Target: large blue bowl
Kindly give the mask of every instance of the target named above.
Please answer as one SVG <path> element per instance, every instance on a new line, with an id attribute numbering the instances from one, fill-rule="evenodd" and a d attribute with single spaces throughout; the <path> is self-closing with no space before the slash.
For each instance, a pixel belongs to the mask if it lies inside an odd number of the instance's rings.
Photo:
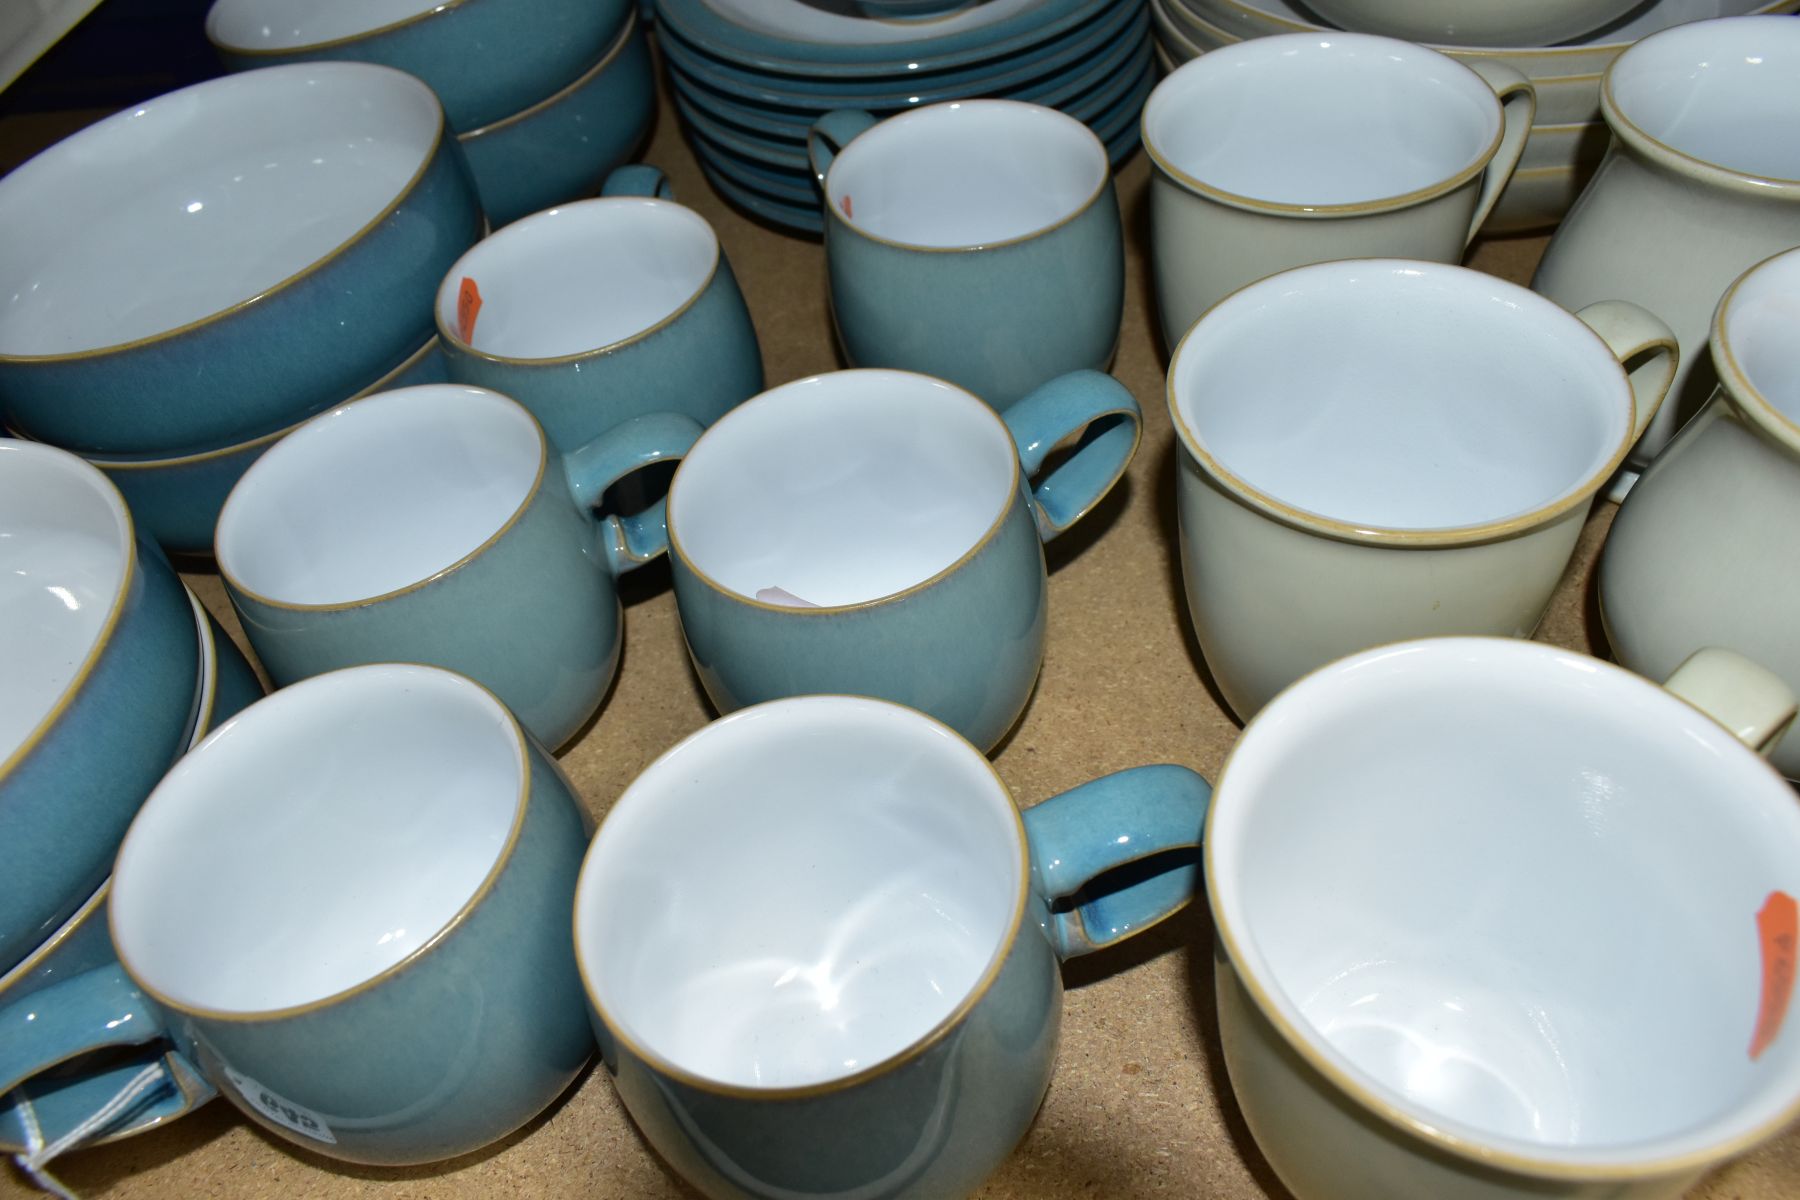
<path id="1" fill-rule="evenodd" d="M 432 335 L 431 300 L 443 271 L 481 235 L 482 215 L 463 157 L 428 86 L 398 70 L 356 63 L 309 63 L 241 73 L 170 93 L 90 126 L 0 179 L 0 295 L 14 298 L 0 308 L 0 418 L 42 440 L 92 453 L 171 454 L 208 449 L 272 433 L 330 405 L 399 364 Z"/>

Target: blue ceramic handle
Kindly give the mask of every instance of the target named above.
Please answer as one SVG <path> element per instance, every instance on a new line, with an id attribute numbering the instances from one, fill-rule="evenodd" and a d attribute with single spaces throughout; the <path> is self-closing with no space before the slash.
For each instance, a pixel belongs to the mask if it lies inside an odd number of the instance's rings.
<path id="1" fill-rule="evenodd" d="M 159 1011 L 114 961 L 27 995 L 0 1010 L 0 1095 L 11 1091 L 22 1082 L 56 1064 L 96 1049 L 151 1043 L 166 1033 Z"/>
<path id="2" fill-rule="evenodd" d="M 666 497 L 661 497 L 639 514 L 600 516 L 597 510 L 607 488 L 632 473 L 654 463 L 682 458 L 705 431 L 692 419 L 676 413 L 654 413 L 624 421 L 563 457 L 564 474 L 579 505 L 601 524 L 605 556 L 614 576 L 649 562 L 667 552 Z"/>
<path id="3" fill-rule="evenodd" d="M 1006 408 L 1001 414 L 1015 441 L 1026 476 L 1033 478 L 1032 493 L 1040 538 L 1047 542 L 1073 525 L 1116 484 L 1134 456 L 1141 437 L 1141 409 L 1130 391 L 1109 375 L 1095 370 L 1078 370 L 1049 381 Z M 1072 453 L 1042 478 L 1035 478 L 1052 452 L 1074 437 Z"/>
<path id="4" fill-rule="evenodd" d="M 600 195 L 604 197 L 650 197 L 673 201 L 675 197 L 673 187 L 661 169 L 649 164 L 628 164 L 619 167 L 609 174 L 603 183 Z"/>
<path id="5" fill-rule="evenodd" d="M 1023 812 L 1035 887 L 1046 902 L 1072 898 L 1077 902 L 1067 911 L 1054 911 L 1046 931 L 1060 957 L 1066 959 L 1110 945 L 1161 921 L 1190 902 L 1197 893 L 1199 874 L 1197 854 L 1145 874 L 1116 881 L 1118 885 L 1093 895 L 1080 894 L 1100 875 L 1167 851 L 1198 848 L 1212 788 L 1200 775 L 1180 765 L 1160 764 L 1129 769 L 1091 781 Z"/>
<path id="6" fill-rule="evenodd" d="M 178 1052 L 144 1049 L 93 1072 L 45 1074 L 0 1097 L 0 1153 L 29 1156 L 56 1149 L 63 1141 L 74 1140 L 68 1149 L 125 1138 L 172 1121 L 215 1097 L 217 1092 Z M 152 1072 L 150 1082 L 134 1095 L 127 1095 L 146 1071 Z M 111 1108 L 101 1121 L 94 1118 Z"/>
<path id="7" fill-rule="evenodd" d="M 812 125 L 807 136 L 807 153 L 818 185 L 823 192 L 827 175 L 837 154 L 857 136 L 878 123 L 877 118 L 865 111 L 857 109 L 839 109 L 827 113 Z"/>

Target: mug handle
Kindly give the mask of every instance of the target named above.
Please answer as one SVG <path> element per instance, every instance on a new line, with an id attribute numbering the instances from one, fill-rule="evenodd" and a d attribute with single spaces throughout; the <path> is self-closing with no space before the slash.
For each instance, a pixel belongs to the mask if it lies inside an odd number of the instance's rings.
<path id="1" fill-rule="evenodd" d="M 1600 337 L 1622 366 L 1634 358 L 1643 357 L 1644 361 L 1628 372 L 1634 410 L 1633 444 L 1641 435 L 1664 401 L 1676 374 L 1680 356 L 1678 339 L 1665 323 L 1643 308 L 1627 301 L 1607 300 L 1590 304 L 1574 314 Z"/>
<path id="2" fill-rule="evenodd" d="M 1796 698 L 1783 679 L 1740 653 L 1719 647 L 1704 647 L 1687 658 L 1662 686 L 1728 729 L 1749 748 L 1766 757 L 1792 724 L 1797 710 Z"/>
<path id="3" fill-rule="evenodd" d="M 92 1074 L 35 1078 L 0 1098 L 0 1152 L 13 1156 L 18 1167 L 43 1188 L 49 1162 L 68 1151 L 131 1137 L 175 1120 L 214 1098 L 217 1091 L 175 1050 L 134 1055 Z"/>
<path id="4" fill-rule="evenodd" d="M 599 195 L 605 197 L 647 197 L 673 201 L 675 197 L 673 188 L 665 173 L 659 168 L 650 164 L 627 164 L 617 168 L 606 177 Z"/>
<path id="5" fill-rule="evenodd" d="M 1204 778 L 1188 768 L 1170 763 L 1128 769 L 1096 779 L 1049 799 L 1021 813 L 1026 830 L 1034 887 L 1047 902 L 1070 898 L 1077 902 L 1067 911 L 1054 910 L 1045 931 L 1060 958 L 1067 959 L 1116 943 L 1170 916 L 1195 898 L 1199 876 L 1198 858 L 1134 881 L 1100 896 L 1083 898 L 1080 892 L 1102 873 L 1172 850 L 1198 849 L 1212 790 Z"/>
<path id="6" fill-rule="evenodd" d="M 1479 197 L 1465 240 L 1465 248 L 1472 242 L 1514 174 L 1534 124 L 1537 106 L 1535 87 L 1528 78 L 1515 69 L 1500 63 L 1483 60 L 1472 60 L 1464 63 L 1493 89 L 1502 106 L 1502 136 L 1494 156 L 1486 167 Z"/>
<path id="7" fill-rule="evenodd" d="M 807 134 L 807 151 L 810 164 L 820 191 L 824 191 L 827 174 L 837 154 L 857 136 L 878 123 L 877 118 L 865 111 L 857 109 L 840 109 L 829 112 L 813 123 Z"/>
<path id="8" fill-rule="evenodd" d="M 597 510 L 606 490 L 625 476 L 659 461 L 677 460 L 684 456 L 705 431 L 695 420 L 677 413 L 652 413 L 625 421 L 561 457 L 565 478 L 577 504 L 594 518 L 601 531 L 603 553 L 614 576 L 652 561 L 667 551 L 666 496 L 660 498 L 639 514 L 600 516 Z"/>
<path id="9" fill-rule="evenodd" d="M 1112 489 L 1133 459 L 1141 438 L 1141 409 L 1131 392 L 1110 375 L 1094 370 L 1077 370 L 1047 382 L 1007 407 L 1001 414 L 1017 446 L 1024 473 L 1031 479 L 1032 505 L 1041 540 L 1047 542 L 1068 529 Z M 1035 478 L 1052 452 L 1072 439 L 1073 451 L 1041 480 Z"/>

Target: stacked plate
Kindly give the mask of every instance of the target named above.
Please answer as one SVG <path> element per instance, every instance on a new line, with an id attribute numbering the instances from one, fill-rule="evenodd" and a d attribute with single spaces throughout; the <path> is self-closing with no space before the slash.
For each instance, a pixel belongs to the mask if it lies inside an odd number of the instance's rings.
<path id="1" fill-rule="evenodd" d="M 1599 114 L 1600 79 L 1614 58 L 1636 39 L 1679 23 L 1721 16 L 1792 12 L 1800 8 L 1800 0 L 1647 0 L 1622 20 L 1584 38 L 1550 47 L 1435 46 L 1455 58 L 1497 61 L 1516 68 L 1532 80 L 1537 90 L 1537 118 L 1515 175 L 1484 227 L 1488 232 L 1516 232 L 1555 225 L 1571 205 L 1606 150 L 1610 136 Z M 1158 56 L 1168 71 L 1203 52 L 1252 37 L 1330 29 L 1294 0 L 1150 0 Z"/>
<path id="2" fill-rule="evenodd" d="M 1138 115 L 1156 76 L 1145 0 L 983 0 L 908 21 L 863 15 L 883 8 L 850 0 L 655 0 L 660 43 L 680 118 L 703 169 L 719 192 L 749 212 L 788 229 L 817 233 L 821 228 L 820 199 L 806 153 L 806 132 L 816 119 L 837 108 L 859 108 L 881 116 L 940 101 L 997 95 L 1055 107 L 1089 124 L 1107 146 L 1116 165 L 1138 145 Z"/>

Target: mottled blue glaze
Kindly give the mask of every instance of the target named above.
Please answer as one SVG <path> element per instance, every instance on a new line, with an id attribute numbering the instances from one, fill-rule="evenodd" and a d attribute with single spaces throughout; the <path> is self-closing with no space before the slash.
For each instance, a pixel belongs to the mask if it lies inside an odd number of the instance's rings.
<path id="1" fill-rule="evenodd" d="M 631 0 L 451 0 L 408 19 L 357 36 L 283 50 L 268 50 L 226 34 L 222 11 L 234 8 L 229 0 L 219 0 L 208 14 L 206 32 L 227 68 L 236 71 L 289 62 L 324 60 L 369 62 L 402 69 L 424 80 L 439 96 L 452 129 L 459 132 L 485 125 L 522 111 L 578 78 L 599 58 L 622 26 Z"/>
<path id="2" fill-rule="evenodd" d="M 594 194 L 610 171 L 630 159 L 649 128 L 655 110 L 656 90 L 652 62 L 638 17 L 633 12 L 613 49 L 572 85 L 501 121 L 463 132 L 458 138 L 493 228 L 554 205 Z"/>
<path id="3" fill-rule="evenodd" d="M 293 426 L 243 444 L 176 458 L 110 458 L 91 456 L 87 460 L 106 474 L 124 495 L 139 529 L 154 539 L 170 554 L 210 557 L 218 514 L 229 492 L 250 465 L 291 430 Z M 447 380 L 447 365 L 434 339 L 374 385 L 363 388 L 357 395 Z"/>
<path id="4" fill-rule="evenodd" d="M 184 329 L 117 348 L 54 358 L 0 357 L 0 406 L 9 425 L 33 438 L 91 453 L 172 455 L 203 451 L 269 434 L 338 402 L 400 365 L 433 334 L 431 308 L 438 283 L 454 261 L 482 235 L 483 215 L 460 149 L 446 129 L 417 179 L 384 216 L 330 257 L 245 303 Z M 189 92 L 251 78 L 245 74 L 194 86 Z M 182 92 L 150 103 L 179 102 Z"/>
<path id="5" fill-rule="evenodd" d="M 633 518 L 600 517 L 595 510 L 608 486 L 648 463 L 681 457 L 702 432 L 696 424 L 675 414 L 654 414 L 626 421 L 567 457 L 546 450 L 545 468 L 521 510 L 501 532 L 459 563 L 407 588 L 356 603 L 322 606 L 281 603 L 251 594 L 225 569 L 222 578 L 258 660 L 278 687 L 337 668 L 376 662 L 413 662 L 445 667 L 477 680 L 501 698 L 535 738 L 554 748 L 568 742 L 598 709 L 618 664 L 623 616 L 614 576 L 660 556 L 668 546 L 661 502 Z"/>
<path id="6" fill-rule="evenodd" d="M 205 715 L 196 737 L 200 737 L 266 695 L 263 685 L 243 653 L 211 614 L 206 614 L 208 633 L 213 642 L 215 670 L 213 698 L 211 712 Z"/>
<path id="7" fill-rule="evenodd" d="M 543 360 L 496 357 L 476 352 L 438 317 L 439 335 L 451 379 L 511 395 L 534 414 L 558 449 L 567 450 L 582 445 L 619 422 L 657 412 L 680 413 L 704 427 L 763 388 L 764 376 L 760 348 L 749 312 L 721 245 L 713 274 L 694 299 L 669 318 L 636 336 L 582 354 Z M 634 163 L 612 172 L 606 182 L 606 197 L 671 197 L 665 177 L 657 169 Z"/>
<path id="8" fill-rule="evenodd" d="M 1059 961 L 1122 939 L 1185 907 L 1196 895 L 1195 853 L 1109 892 L 1109 898 L 1056 913 L 1057 903 L 1109 869 L 1168 851 L 1192 850 L 1198 846 L 1211 787 L 1184 766 L 1160 765 L 1128 770 L 1079 787 L 1024 813 L 1031 873 L 1025 905 L 1000 972 L 950 1030 L 925 1048 L 896 1055 L 874 1077 L 759 1095 L 753 1089 L 724 1089 L 670 1073 L 609 1033 L 594 1012 L 603 1061 L 636 1124 L 675 1170 L 714 1200 L 880 1197 L 938 1200 L 973 1193 L 1022 1139 L 1044 1096 L 1054 1069 L 1062 1006 Z M 1134 917 L 1123 929 L 1115 921 L 1125 907 Z"/>
<path id="9" fill-rule="evenodd" d="M 116 963 L 49 987 L 28 1001 L 0 1009 L 0 1095 L 65 1057 L 106 1046 L 143 1046 L 141 1062 L 161 1062 L 168 1079 L 111 1127 L 115 1134 L 149 1127 L 146 1114 L 163 1118 L 193 1106 L 176 1098 L 183 1073 L 197 1072 L 271 1133 L 318 1153 L 353 1162 L 395 1164 L 435 1161 L 471 1151 L 506 1135 L 554 1101 L 591 1057 L 593 1045 L 573 954 L 570 902 L 589 829 L 568 780 L 545 752 L 527 739 L 530 785 L 524 824 L 498 876 L 476 904 L 426 948 L 374 984 L 284 1015 L 227 1019 L 190 1012 L 154 1000 Z M 116 1067 L 105 1078 L 31 1082 L 55 1095 L 56 1120 L 69 1127 L 122 1076 Z M 309 1137 L 267 1116 L 268 1107 L 286 1102 L 322 1121 L 334 1141 Z M 0 1110 L 0 1137 L 17 1127 L 16 1102 Z"/>
<path id="10" fill-rule="evenodd" d="M 760 603 L 722 588 L 698 572 L 680 548 L 680 528 L 672 530 L 670 560 L 684 637 L 699 677 L 714 706 L 722 713 L 764 701 L 800 694 L 837 693 L 873 696 L 906 705 L 941 721 L 984 750 L 992 749 L 1018 719 L 1031 693 L 1044 655 L 1048 590 L 1042 543 L 1062 532 L 1111 489 L 1134 454 L 1140 434 L 1140 407 L 1122 384 L 1096 372 L 1079 372 L 1051 382 L 1004 415 L 1023 460 L 1018 487 L 994 530 L 950 569 L 917 587 L 867 603 L 825 608 L 797 608 Z M 1081 448 L 1034 486 L 1031 477 L 1058 441 L 1086 429 Z"/>

